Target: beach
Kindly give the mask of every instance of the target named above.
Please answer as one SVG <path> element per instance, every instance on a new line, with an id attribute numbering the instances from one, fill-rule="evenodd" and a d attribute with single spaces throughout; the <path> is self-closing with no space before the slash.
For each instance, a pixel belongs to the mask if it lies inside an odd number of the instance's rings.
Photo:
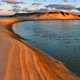
<path id="1" fill-rule="evenodd" d="M 62 62 L 55 59 L 49 56 L 45 53 L 44 53 L 37 49 L 33 48 L 28 44 L 24 42 L 21 38 L 12 31 L 12 25 L 19 21 L 20 19 L 20 22 L 24 20 L 25 19 L 20 18 L 16 19 L 18 18 L 7 18 L 5 19 L 0 19 L 0 80 L 80 80 L 77 76 L 67 69 L 63 63 Z"/>

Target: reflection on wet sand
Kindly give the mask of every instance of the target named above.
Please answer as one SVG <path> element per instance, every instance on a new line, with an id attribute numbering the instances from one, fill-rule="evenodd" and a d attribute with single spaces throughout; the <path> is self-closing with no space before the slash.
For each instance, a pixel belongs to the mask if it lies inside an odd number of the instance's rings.
<path id="1" fill-rule="evenodd" d="M 63 63 L 52 58 L 38 50 L 31 47 L 30 45 L 26 44 L 19 38 L 17 36 L 14 32 L 13 33 L 11 28 L 14 23 L 16 23 L 17 19 L 12 18 L 12 19 L 10 18 L 8 19 L 1 19 L 0 22 L 0 80 L 78 80 L 77 76 L 76 76 L 67 69 L 66 68 Z"/>

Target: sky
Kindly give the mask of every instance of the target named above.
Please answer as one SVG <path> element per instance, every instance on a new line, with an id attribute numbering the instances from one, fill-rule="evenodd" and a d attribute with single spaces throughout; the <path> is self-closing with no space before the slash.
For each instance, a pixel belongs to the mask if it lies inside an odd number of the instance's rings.
<path id="1" fill-rule="evenodd" d="M 63 3 L 64 1 L 64 0 L 17 0 L 19 1 L 23 1 L 29 3 L 35 2 L 48 3 Z M 80 3 L 80 0 L 66 0 L 65 1 L 69 1 L 69 3 Z"/>
<path id="2" fill-rule="evenodd" d="M 80 2 L 80 0 L 16 0 L 19 2 L 20 1 L 21 2 L 25 2 L 29 4 L 34 3 L 32 2 L 36 2 L 37 4 L 37 2 L 45 4 L 52 3 L 60 3 L 58 4 L 65 2 L 63 1 L 68 1 L 68 3 L 79 4 Z M 0 0 L 0 1 L 1 1 L 2 0 Z M 10 1 L 11 1 L 12 0 L 10 0 Z"/>

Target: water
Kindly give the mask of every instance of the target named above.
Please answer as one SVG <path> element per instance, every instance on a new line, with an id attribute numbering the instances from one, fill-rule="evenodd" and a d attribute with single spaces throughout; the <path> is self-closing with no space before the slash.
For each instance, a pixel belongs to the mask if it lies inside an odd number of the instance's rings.
<path id="1" fill-rule="evenodd" d="M 61 61 L 73 72 L 78 75 L 80 75 L 80 21 L 74 20 L 76 21 L 32 21 L 24 22 L 16 24 L 17 25 L 13 27 L 14 31 L 18 34 L 25 39 L 25 41 L 29 42 L 32 46 L 40 49 L 41 50 Z"/>

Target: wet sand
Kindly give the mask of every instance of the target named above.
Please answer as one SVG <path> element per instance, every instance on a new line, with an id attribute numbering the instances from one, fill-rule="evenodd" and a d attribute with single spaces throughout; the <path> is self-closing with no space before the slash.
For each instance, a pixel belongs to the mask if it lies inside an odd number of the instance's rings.
<path id="1" fill-rule="evenodd" d="M 25 44 L 12 30 L 12 28 L 11 30 L 13 24 L 17 22 L 17 19 L 13 18 L 10 18 L 6 19 L 1 19 L 0 22 L 0 80 L 80 80 L 80 79 L 66 68 L 63 63 L 53 58 L 38 50 L 33 48 L 28 44 Z"/>

